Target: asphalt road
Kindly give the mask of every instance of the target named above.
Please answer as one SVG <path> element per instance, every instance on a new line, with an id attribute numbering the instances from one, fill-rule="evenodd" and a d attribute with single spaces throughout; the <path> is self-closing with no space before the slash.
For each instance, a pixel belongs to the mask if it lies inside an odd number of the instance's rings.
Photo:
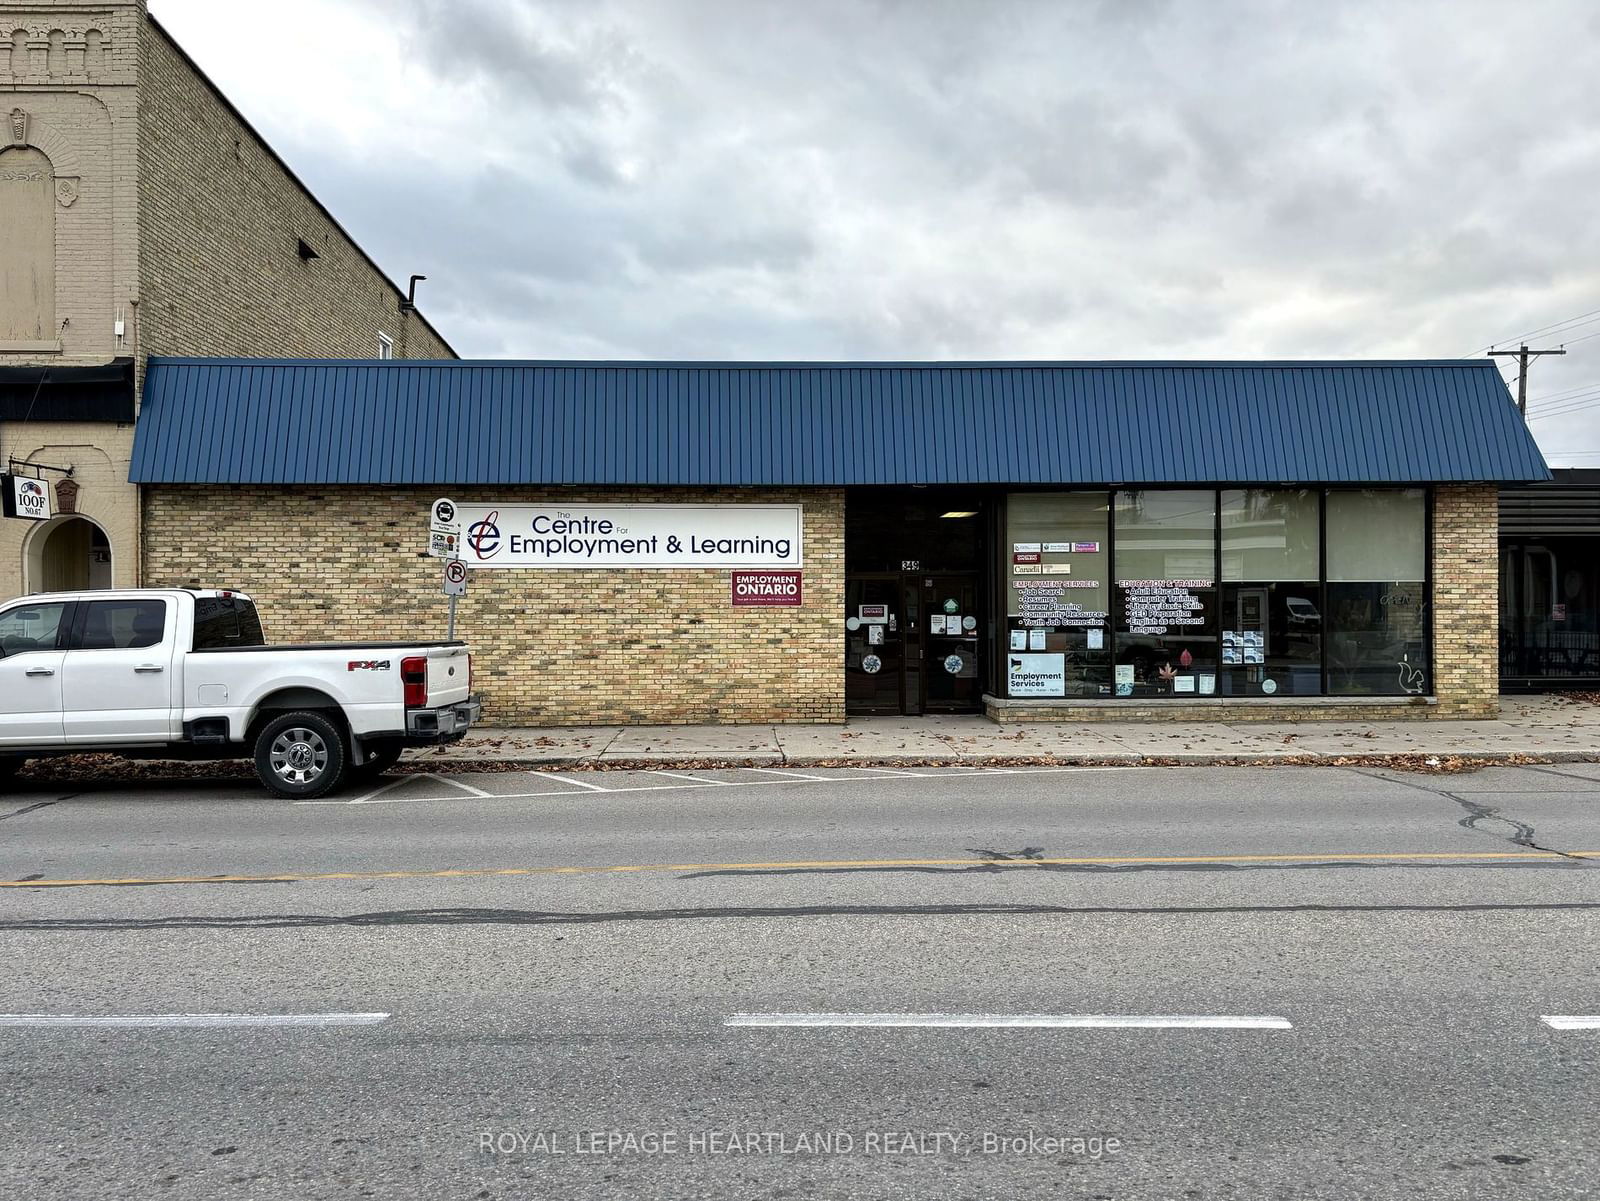
<path id="1" fill-rule="evenodd" d="M 1600 765 L 1570 764 L 1436 777 L 1353 769 L 839 770 L 485 775 L 389 779 L 326 804 L 290 804 L 234 780 L 13 793 L 0 800 L 0 1011 L 0 1088 L 0 1195 L 11 1197 L 918 1198 L 1588 1197 L 1600 1167 L 1600 1029 L 1554 1029 L 1543 1016 L 1600 1016 Z M 1277 1019 L 1201 1027 L 1049 1025 L 1083 1016 Z M 193 1013 L 232 1023 L 300 1014 L 306 1025 L 175 1025 Z M 795 1024 L 936 1020 L 940 1025 Z M 141 1024 L 58 1024 L 118 1016 Z"/>

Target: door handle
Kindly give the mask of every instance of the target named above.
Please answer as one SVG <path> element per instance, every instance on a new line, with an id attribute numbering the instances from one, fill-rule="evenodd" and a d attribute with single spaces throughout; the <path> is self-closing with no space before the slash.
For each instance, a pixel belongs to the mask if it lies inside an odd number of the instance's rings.
<path id="1" fill-rule="evenodd" d="M 160 665 L 147 664 L 135 666 L 133 670 L 137 673 L 147 674 L 156 673 L 160 673 L 164 671 L 164 667 Z"/>
<path id="2" fill-rule="evenodd" d="M 55 675 L 54 669 L 46 668 L 31 668 L 26 670 L 25 675 L 32 677 L 46 677 Z"/>

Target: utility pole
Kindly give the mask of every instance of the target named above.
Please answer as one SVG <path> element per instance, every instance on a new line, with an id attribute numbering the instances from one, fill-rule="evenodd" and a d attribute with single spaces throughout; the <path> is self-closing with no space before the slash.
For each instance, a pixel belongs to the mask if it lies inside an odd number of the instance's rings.
<path id="1" fill-rule="evenodd" d="M 1520 367 L 1518 381 L 1518 405 L 1520 414 L 1526 419 L 1527 409 L 1527 375 L 1530 358 L 1545 355 L 1563 355 L 1567 352 L 1564 348 L 1531 350 L 1525 342 L 1516 350 L 1489 350 L 1490 356 L 1518 356 Z"/>

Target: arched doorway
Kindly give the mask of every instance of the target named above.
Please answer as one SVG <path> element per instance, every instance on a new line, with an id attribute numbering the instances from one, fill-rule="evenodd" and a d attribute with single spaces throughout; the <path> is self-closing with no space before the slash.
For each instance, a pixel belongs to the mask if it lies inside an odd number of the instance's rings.
<path id="1" fill-rule="evenodd" d="M 55 517 L 34 531 L 28 545 L 29 585 L 32 592 L 78 591 L 111 587 L 112 583 L 112 559 L 110 543 L 103 529 L 91 519 L 76 515 Z"/>

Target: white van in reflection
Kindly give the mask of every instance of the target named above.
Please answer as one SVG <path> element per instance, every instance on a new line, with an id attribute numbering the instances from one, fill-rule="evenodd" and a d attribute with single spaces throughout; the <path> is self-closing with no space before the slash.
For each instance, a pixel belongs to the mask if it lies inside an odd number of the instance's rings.
<path id="1" fill-rule="evenodd" d="M 1309 598 L 1299 597 L 1285 597 L 1285 604 L 1290 627 L 1299 627 L 1320 626 L 1322 616 Z"/>

